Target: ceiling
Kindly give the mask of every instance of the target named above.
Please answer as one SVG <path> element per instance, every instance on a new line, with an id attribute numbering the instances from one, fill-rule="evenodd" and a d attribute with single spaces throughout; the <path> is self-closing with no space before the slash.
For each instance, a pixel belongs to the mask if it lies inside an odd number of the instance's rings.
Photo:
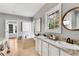
<path id="1" fill-rule="evenodd" d="M 29 17 L 33 17 L 45 4 L 46 3 L 0 3 L 0 11 L 1 13 L 5 13 L 17 15 L 25 16 Z"/>

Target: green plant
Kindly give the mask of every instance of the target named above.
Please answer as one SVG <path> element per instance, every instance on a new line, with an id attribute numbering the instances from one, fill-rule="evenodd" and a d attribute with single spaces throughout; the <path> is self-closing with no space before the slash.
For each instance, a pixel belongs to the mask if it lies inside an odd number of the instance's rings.
<path id="1" fill-rule="evenodd" d="M 54 21 L 52 19 L 49 23 L 49 29 L 54 29 Z"/>
<path id="2" fill-rule="evenodd" d="M 53 29 L 59 27 L 59 21 L 57 20 L 50 20 L 49 25 L 49 29 Z"/>

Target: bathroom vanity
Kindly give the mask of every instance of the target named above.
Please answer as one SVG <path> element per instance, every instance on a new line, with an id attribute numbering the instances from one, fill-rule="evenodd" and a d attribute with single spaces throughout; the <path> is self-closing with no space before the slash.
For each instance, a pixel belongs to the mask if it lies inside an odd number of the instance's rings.
<path id="1" fill-rule="evenodd" d="M 72 44 L 67 43 L 63 41 L 57 41 L 51 40 L 46 37 L 42 36 L 37 36 L 39 37 L 35 37 L 35 39 L 36 45 L 35 43 L 36 47 L 37 48 L 35 48 L 37 52 L 38 52 L 40 56 L 74 56 L 77 55 L 75 56 L 79 55 L 79 49 L 78 45 Z M 64 44 L 64 45 L 63 46 L 63 44 Z M 70 46 L 70 47 L 69 48 L 69 46 Z"/>
<path id="2" fill-rule="evenodd" d="M 60 40 L 56 39 L 56 41 L 54 40 L 49 39 L 49 38 L 43 36 L 39 36 L 41 35 L 35 37 L 36 47 L 36 51 L 42 56 L 79 56 L 79 42 L 78 40 L 78 44 L 73 44 L 73 41 L 75 41 L 77 39 L 73 40 L 74 38 L 75 36 L 72 37 L 72 35 L 78 34 L 76 33 L 78 32 L 75 33 L 75 31 L 77 31 L 79 31 L 79 22 L 78 24 L 79 20 L 79 7 L 75 7 L 69 10 L 64 14 L 62 14 L 63 8 L 62 9 L 62 4 L 59 4 L 57 5 L 51 9 L 46 12 L 45 15 L 45 25 L 44 29 L 45 27 L 44 33 L 49 34 L 56 34 L 54 35 L 58 34 L 63 35 L 63 37 L 68 38 L 68 39 L 66 40 L 68 41 L 62 41 L 65 39 Z M 65 33 L 68 32 L 69 31 L 73 31 L 73 32 Z M 39 31 L 36 33 L 40 32 L 39 33 L 43 31 Z M 60 16 L 63 15 L 63 17 Z M 53 36 L 49 37 L 51 38 Z M 69 37 L 71 37 L 69 39 L 68 36 Z M 65 30 L 63 29 L 67 29 Z M 69 30 L 67 31 L 66 30 L 67 30 Z M 73 38 L 71 39 L 70 39 L 71 38 Z"/>

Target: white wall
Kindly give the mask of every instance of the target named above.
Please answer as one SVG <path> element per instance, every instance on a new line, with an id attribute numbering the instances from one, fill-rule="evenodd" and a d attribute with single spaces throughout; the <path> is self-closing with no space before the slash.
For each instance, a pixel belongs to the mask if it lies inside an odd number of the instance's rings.
<path id="1" fill-rule="evenodd" d="M 5 22 L 6 18 L 8 20 L 18 20 L 18 35 L 22 34 L 21 33 L 21 22 L 19 21 L 23 20 L 28 21 L 32 21 L 34 20 L 30 17 L 21 16 L 17 15 L 6 14 L 4 13 L 0 13 L 0 38 L 4 38 L 5 36 Z"/>
<path id="2" fill-rule="evenodd" d="M 44 30 L 45 26 L 45 13 L 52 8 L 58 4 L 59 3 L 50 3 L 46 4 L 43 8 L 38 11 L 40 12 L 36 12 L 38 13 L 34 16 L 33 20 L 34 19 L 41 17 L 42 17 L 42 33 L 44 33 L 45 28 Z M 65 29 L 62 25 L 62 30 L 61 28 L 62 32 L 63 33 L 59 34 L 55 33 L 58 35 L 61 35 L 66 38 L 71 37 L 69 38 L 79 40 L 78 37 L 79 39 L 79 31 L 72 31 Z M 77 7 L 79 6 L 79 3 L 63 3 L 62 6 L 62 18 L 63 16 L 66 12 L 72 8 Z"/>

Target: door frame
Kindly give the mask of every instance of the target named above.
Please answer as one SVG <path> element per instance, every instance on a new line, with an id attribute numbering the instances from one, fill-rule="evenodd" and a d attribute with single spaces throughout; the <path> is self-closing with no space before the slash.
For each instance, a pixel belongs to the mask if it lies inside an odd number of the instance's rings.
<path id="1" fill-rule="evenodd" d="M 8 33 L 8 28 L 7 30 L 8 26 L 7 25 L 9 21 L 13 21 L 16 22 L 17 28 L 17 39 L 18 37 L 18 20 L 12 20 L 6 19 L 5 22 L 5 37 L 8 41 L 9 38 Z"/>

